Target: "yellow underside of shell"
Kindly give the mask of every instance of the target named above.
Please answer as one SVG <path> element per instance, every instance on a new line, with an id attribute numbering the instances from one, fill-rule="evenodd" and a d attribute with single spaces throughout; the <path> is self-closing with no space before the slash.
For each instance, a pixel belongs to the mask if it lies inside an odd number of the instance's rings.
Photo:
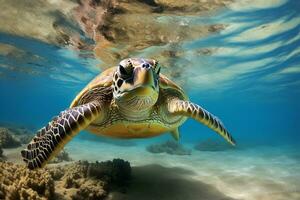
<path id="1" fill-rule="evenodd" d="M 113 124 L 108 127 L 101 127 L 93 125 L 87 126 L 87 130 L 97 135 L 104 136 L 106 136 L 116 138 L 122 138 L 126 139 L 133 138 L 145 138 L 157 136 L 172 130 L 176 128 L 178 126 L 175 126 L 169 127 L 162 124 L 157 123 L 153 122 L 154 123 L 148 122 L 140 122 L 138 123 L 119 123 Z"/>

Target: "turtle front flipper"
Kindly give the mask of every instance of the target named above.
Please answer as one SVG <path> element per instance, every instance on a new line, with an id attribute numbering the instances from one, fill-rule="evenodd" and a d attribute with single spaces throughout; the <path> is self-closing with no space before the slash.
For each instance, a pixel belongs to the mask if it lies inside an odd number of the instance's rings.
<path id="1" fill-rule="evenodd" d="M 63 148 L 65 144 L 69 141 L 78 133 L 85 128 L 94 120 L 101 115 L 101 104 L 95 101 L 68 109 L 60 113 L 59 116 L 55 117 L 49 124 L 38 131 L 37 134 L 28 145 L 27 148 L 21 151 L 21 154 L 26 164 L 29 169 L 41 168 Z"/>
<path id="2" fill-rule="evenodd" d="M 229 133 L 225 128 L 222 122 L 216 117 L 198 105 L 191 102 L 177 99 L 172 99 L 174 100 L 170 100 L 168 104 L 168 108 L 169 112 L 175 115 L 181 115 L 185 116 L 190 117 L 202 123 L 210 128 L 216 132 L 220 135 L 227 141 L 231 144 L 235 146 L 235 141 Z"/>

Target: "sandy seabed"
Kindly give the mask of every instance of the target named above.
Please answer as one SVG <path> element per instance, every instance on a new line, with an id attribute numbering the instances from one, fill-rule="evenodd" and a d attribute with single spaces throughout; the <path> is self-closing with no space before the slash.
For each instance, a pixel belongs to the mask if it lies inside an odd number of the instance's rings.
<path id="1" fill-rule="evenodd" d="M 121 158 L 130 162 L 133 167 L 132 172 L 132 181 L 126 193 L 113 192 L 109 194 L 108 199 L 115 200 L 131 200 L 142 199 L 147 200 L 158 199 L 165 200 L 169 199 L 176 200 L 231 200 L 235 199 L 248 200 L 300 200 L 300 154 L 299 147 L 293 146 L 258 146 L 256 147 L 214 152 L 193 150 L 191 155 L 181 156 L 165 154 L 166 153 L 153 154 L 146 151 L 144 144 L 139 144 L 132 146 L 118 146 L 111 144 L 76 139 L 65 147 L 74 160 L 103 161 L 115 158 Z M 9 161 L 21 163 L 19 152 L 22 148 L 5 149 L 4 153 Z"/>

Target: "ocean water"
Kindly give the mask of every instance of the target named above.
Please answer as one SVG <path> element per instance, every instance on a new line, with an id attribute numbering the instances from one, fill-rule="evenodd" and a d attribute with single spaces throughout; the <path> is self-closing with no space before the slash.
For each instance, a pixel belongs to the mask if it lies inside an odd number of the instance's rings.
<path id="1" fill-rule="evenodd" d="M 219 32 L 180 43 L 180 56 L 172 58 L 181 78 L 175 79 L 184 89 L 192 100 L 220 118 L 237 142 L 237 147 L 216 151 L 196 151 L 193 146 L 204 141 L 217 141 L 222 144 L 223 140 L 211 130 L 191 119 L 180 127 L 181 137 L 179 143 L 192 151 L 191 155 L 180 156 L 163 153 L 153 154 L 146 151 L 146 147 L 150 144 L 173 140 L 169 133 L 158 137 L 126 141 L 95 137 L 84 130 L 65 147 L 75 161 L 87 159 L 91 161 L 118 158 L 126 159 L 135 167 L 133 185 L 138 184 L 139 188 L 131 186 L 127 195 L 117 197 L 121 199 L 196 199 L 295 200 L 300 199 L 300 73 L 300 4 L 297 0 L 242 1 L 233 3 L 226 7 L 208 15 L 190 16 L 178 16 L 179 20 L 186 21 L 195 25 L 223 24 L 225 28 Z M 1 51 L 0 58 L 0 123 L 26 127 L 32 130 L 37 130 L 47 124 L 49 120 L 67 107 L 79 91 L 94 77 L 102 71 L 101 66 L 104 62 L 92 56 L 90 51 L 77 51 L 67 48 L 50 44 L 36 39 L 0 32 L 0 46 L 11 46 L 16 49 L 14 54 Z M 131 56 L 140 57 L 151 56 L 151 47 Z M 7 157 L 15 155 L 15 150 L 7 150 Z M 166 72 L 169 66 L 163 66 L 161 73 Z M 152 184 L 156 187 L 147 187 Z M 213 149 L 214 143 L 209 147 Z"/>

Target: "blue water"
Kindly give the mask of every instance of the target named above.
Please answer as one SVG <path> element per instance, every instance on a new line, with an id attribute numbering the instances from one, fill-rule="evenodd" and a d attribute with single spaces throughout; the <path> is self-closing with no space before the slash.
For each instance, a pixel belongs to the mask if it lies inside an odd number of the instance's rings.
<path id="1" fill-rule="evenodd" d="M 194 25 L 223 24 L 226 29 L 189 41 L 185 41 L 179 44 L 180 56 L 172 59 L 180 76 L 172 79 L 184 88 L 191 100 L 220 118 L 237 142 L 237 148 L 226 151 L 211 152 L 194 150 L 193 145 L 208 139 L 222 141 L 221 137 L 206 127 L 190 119 L 180 127 L 181 136 L 180 143 L 185 147 L 192 149 L 192 156 L 177 156 L 166 154 L 151 154 L 144 149 L 149 144 L 168 140 L 173 138 L 168 134 L 153 138 L 133 140 L 127 147 L 122 139 L 116 145 L 100 137 L 94 136 L 83 131 L 65 147 L 74 160 L 88 159 L 90 161 L 112 159 L 118 157 L 129 161 L 135 168 L 146 166 L 145 172 L 149 172 L 151 176 L 164 179 L 157 182 L 157 189 L 164 188 L 169 199 L 181 198 L 174 191 L 180 188 L 180 196 L 195 200 L 206 189 L 193 179 L 200 181 L 235 199 L 248 200 L 284 200 L 298 200 L 300 196 L 300 121 L 300 0 L 270 0 L 251 3 L 235 3 L 230 7 L 221 9 L 208 15 L 196 16 L 177 16 L 175 21 L 189 22 Z M 47 124 L 51 118 L 67 108 L 78 92 L 104 68 L 105 63 L 94 57 L 92 51 L 77 51 L 43 42 L 38 40 L 0 32 L 0 125 L 23 126 L 35 131 Z M 139 194 L 145 192 L 148 199 L 156 199 L 160 191 L 150 190 L 148 180 L 142 182 L 146 175 L 142 174 L 135 179 L 146 185 L 143 192 L 129 190 L 128 195 L 137 195 L 130 199 L 140 199 Z M 10 161 L 21 162 L 20 151 L 6 149 L 4 153 Z M 150 57 L 151 50 L 146 49 L 136 56 Z M 7 53 L 2 50 L 3 46 L 15 47 L 14 52 Z M 206 199 L 214 199 L 215 190 L 207 190 L 210 195 Z M 166 73 L 171 66 L 163 66 L 161 72 Z M 187 180 L 193 180 L 185 187 Z M 143 190 L 143 186 L 135 188 Z M 159 165 L 166 168 L 159 169 Z M 89 136 L 92 140 L 86 140 Z"/>
<path id="2" fill-rule="evenodd" d="M 300 36 L 300 2 L 291 0 L 262 8 L 244 9 L 224 9 L 214 15 L 194 17 L 190 19 L 196 24 L 224 24 L 228 27 L 220 33 L 212 34 L 207 37 L 185 42 L 182 46 L 187 53 L 181 58 L 176 59 L 178 63 L 188 60 L 185 68 L 181 68 L 182 77 L 187 80 L 183 86 L 192 101 L 197 103 L 221 118 L 239 144 L 298 144 L 300 137 L 300 125 L 299 120 L 300 102 Z M 0 87 L 1 95 L 0 102 L 2 106 L 1 110 L 0 121 L 19 124 L 37 129 L 45 124 L 54 116 L 66 108 L 78 92 L 96 75 L 101 72 L 97 66 L 101 65 L 101 61 L 88 56 L 80 56 L 78 52 L 51 45 L 32 39 L 0 33 L 0 44 L 12 45 L 23 52 L 22 56 L 10 55 L 0 55 Z M 192 142 L 207 138 L 216 138 L 212 131 L 194 121 L 190 120 L 181 127 L 182 141 Z M 197 55 L 195 51 L 208 48 L 214 52 L 210 55 Z"/>

